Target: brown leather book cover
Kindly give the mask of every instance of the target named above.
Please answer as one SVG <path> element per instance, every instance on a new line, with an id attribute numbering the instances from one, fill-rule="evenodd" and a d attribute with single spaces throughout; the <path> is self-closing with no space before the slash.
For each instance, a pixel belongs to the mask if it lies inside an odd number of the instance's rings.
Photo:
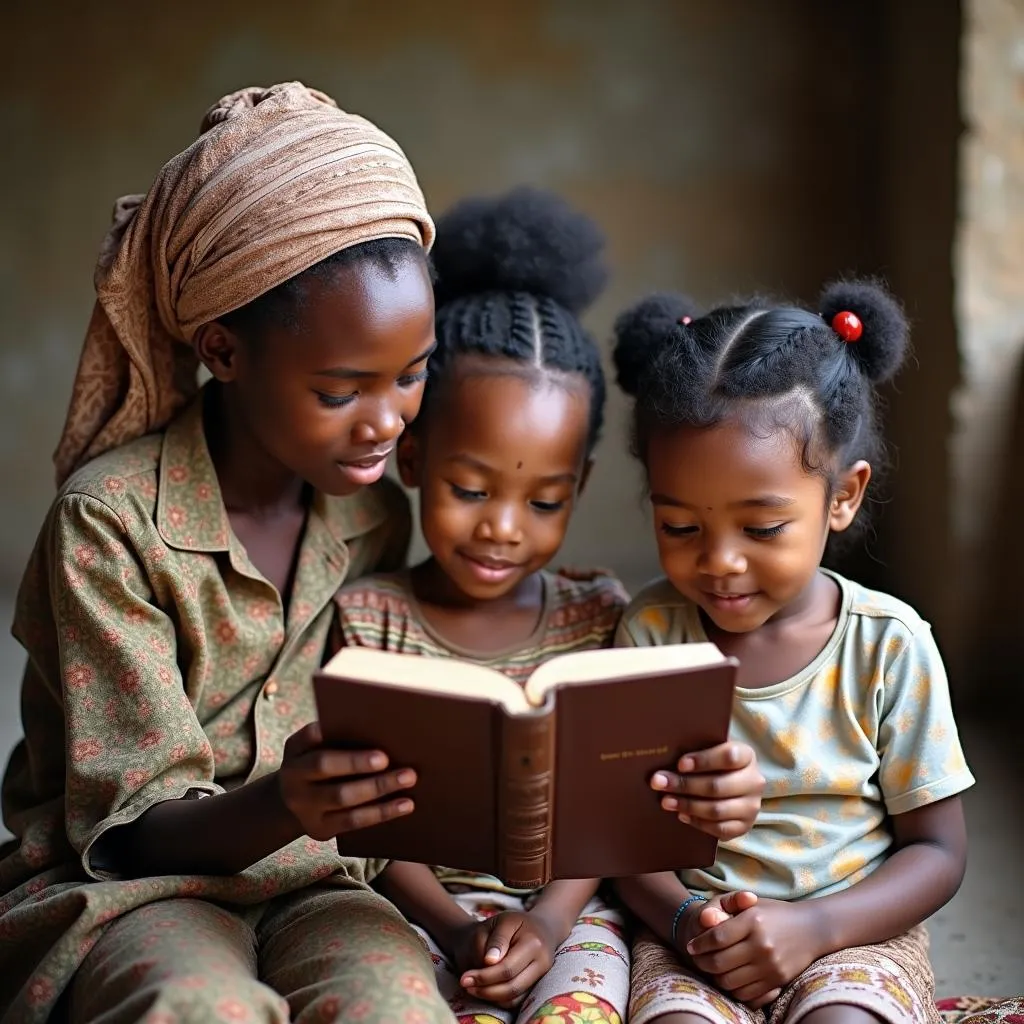
<path id="1" fill-rule="evenodd" d="M 714 746 L 727 739 L 737 663 L 731 659 L 715 666 L 664 673 L 603 685 L 571 686 L 558 690 L 552 873 L 557 878 L 612 877 L 713 865 L 718 845 L 714 838 L 685 824 L 660 807 L 660 794 L 650 789 L 649 779 L 658 769 L 674 767 L 682 755 Z"/>
<path id="2" fill-rule="evenodd" d="M 515 887 L 534 888 L 556 878 L 611 877 L 712 864 L 717 842 L 662 810 L 648 779 L 658 768 L 671 768 L 682 754 L 715 745 L 727 737 L 737 665 L 710 645 L 593 651 L 551 659 L 523 689 L 488 668 L 452 660 L 433 660 L 350 648 L 339 653 L 313 680 L 325 742 L 342 748 L 383 748 L 395 766 L 413 766 L 420 778 L 412 794 L 417 809 L 410 816 L 340 836 L 337 844 L 344 855 L 413 861 L 493 874 Z"/>

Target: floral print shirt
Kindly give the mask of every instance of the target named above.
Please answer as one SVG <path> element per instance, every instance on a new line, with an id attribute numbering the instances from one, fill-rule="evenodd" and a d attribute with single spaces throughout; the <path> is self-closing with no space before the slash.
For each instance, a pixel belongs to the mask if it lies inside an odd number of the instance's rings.
<path id="1" fill-rule="evenodd" d="M 334 595 L 347 578 L 402 565 L 410 532 L 409 506 L 397 486 L 386 482 L 344 499 L 315 495 L 302 541 L 288 610 L 276 590 L 254 567 L 230 527 L 203 431 L 201 397 L 165 429 L 98 458 L 76 473 L 61 490 L 44 524 L 19 592 L 13 633 L 29 654 L 21 693 L 25 738 L 14 751 L 2 783 L 3 818 L 16 840 L 0 850 L 0 1022 L 44 1020 L 107 922 L 149 901 L 188 894 L 248 906 L 316 882 L 364 886 L 377 865 L 339 855 L 335 845 L 302 838 L 239 874 L 228 877 L 127 878 L 103 858 L 96 841 L 111 829 L 134 820 L 158 802 L 220 793 L 278 768 L 286 738 L 316 717 L 310 680 L 321 663 L 335 616 Z"/>

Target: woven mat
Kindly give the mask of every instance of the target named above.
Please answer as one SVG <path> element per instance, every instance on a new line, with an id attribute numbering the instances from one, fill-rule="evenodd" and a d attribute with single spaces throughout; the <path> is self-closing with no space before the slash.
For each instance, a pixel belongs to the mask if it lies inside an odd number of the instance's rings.
<path id="1" fill-rule="evenodd" d="M 1024 996 L 1011 998 L 996 998 L 964 996 L 937 1000 L 937 1005 L 943 1024 L 1020 1024 L 1024 1024 Z"/>

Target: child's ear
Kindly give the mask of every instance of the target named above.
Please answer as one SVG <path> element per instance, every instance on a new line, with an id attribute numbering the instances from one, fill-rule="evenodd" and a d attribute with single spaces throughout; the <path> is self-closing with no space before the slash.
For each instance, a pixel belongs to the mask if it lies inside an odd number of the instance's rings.
<path id="1" fill-rule="evenodd" d="M 200 361 L 215 379 L 223 383 L 234 381 L 237 376 L 241 344 L 236 334 L 216 321 L 212 321 L 199 327 L 192 341 L 193 348 Z"/>
<path id="2" fill-rule="evenodd" d="M 415 489 L 419 487 L 420 444 L 412 430 L 406 429 L 400 437 L 397 447 L 396 462 L 401 481 L 406 488 Z"/>
<path id="3" fill-rule="evenodd" d="M 577 490 L 577 496 L 582 495 L 589 481 L 594 465 L 595 459 L 588 457 L 584 464 L 580 477 L 580 481 Z"/>
<path id="4" fill-rule="evenodd" d="M 843 532 L 852 524 L 862 504 L 871 475 L 871 466 L 862 460 L 855 463 L 841 475 L 829 505 L 829 530 L 836 532 Z"/>

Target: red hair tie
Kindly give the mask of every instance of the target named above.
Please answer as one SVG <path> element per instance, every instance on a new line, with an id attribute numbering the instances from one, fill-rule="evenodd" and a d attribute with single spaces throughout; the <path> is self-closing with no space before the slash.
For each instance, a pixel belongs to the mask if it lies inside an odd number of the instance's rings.
<path id="1" fill-rule="evenodd" d="M 688 325 L 692 322 L 692 318 L 689 316 L 684 316 L 679 319 L 679 323 L 683 325 Z"/>
<path id="2" fill-rule="evenodd" d="M 849 311 L 840 311 L 832 318 L 831 325 L 835 333 L 846 343 L 853 343 L 859 340 L 863 332 L 862 322 L 857 315 Z"/>

